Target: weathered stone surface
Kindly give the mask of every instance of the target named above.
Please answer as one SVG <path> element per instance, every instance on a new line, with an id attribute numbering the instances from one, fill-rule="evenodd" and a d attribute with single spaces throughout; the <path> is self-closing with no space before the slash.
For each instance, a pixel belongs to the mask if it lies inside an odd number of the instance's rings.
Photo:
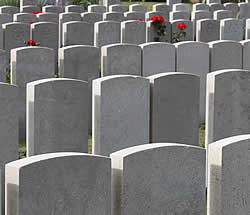
<path id="1" fill-rule="evenodd" d="M 124 15 L 123 13 L 119 12 L 107 12 L 103 14 L 103 20 L 106 21 L 114 21 L 121 22 L 125 20 Z"/>
<path id="2" fill-rule="evenodd" d="M 37 14 L 37 19 L 38 17 L 39 22 L 50 22 L 59 23 L 59 19 L 58 15 L 54 13 L 46 12 L 47 13 L 43 13 Z"/>
<path id="3" fill-rule="evenodd" d="M 31 156 L 44 153 L 69 151 L 70 152 L 88 152 L 88 83 L 80 80 L 60 78 L 53 78 L 49 79 L 45 79 L 27 83 L 27 155 Z"/>
<path id="4" fill-rule="evenodd" d="M 1 6 L 0 8 L 0 12 L 1 14 L 6 13 L 7 14 L 14 15 L 15 13 L 19 13 L 20 11 L 18 7 L 14 6 Z"/>
<path id="5" fill-rule="evenodd" d="M 198 20 L 196 26 L 196 40 L 202 42 L 208 42 L 215 41 L 220 39 L 220 23 L 218 20 L 208 19 L 201 19 L 203 20 Z"/>
<path id="6" fill-rule="evenodd" d="M 225 19 L 221 20 L 220 24 L 220 39 L 223 40 L 232 40 L 239 41 L 243 40 L 244 34 L 244 24 L 243 20 L 232 18 L 234 19 L 230 18 L 229 19 Z"/>
<path id="7" fill-rule="evenodd" d="M 234 41 L 213 41 L 215 42 L 210 42 L 209 47 L 210 45 L 210 66 L 211 72 L 223 69 L 241 69 L 242 67 L 242 52 L 243 48 L 240 42 Z"/>
<path id="8" fill-rule="evenodd" d="M 91 12 L 86 12 L 81 14 L 82 20 L 82 21 L 90 23 L 94 25 L 95 22 L 98 22 L 103 20 L 103 15 L 99 13 Z"/>
<path id="9" fill-rule="evenodd" d="M 181 3 L 176 3 L 178 4 L 174 4 L 173 7 L 173 11 L 184 11 L 189 13 L 190 11 L 190 5 L 189 4 Z"/>
<path id="10" fill-rule="evenodd" d="M 146 5 L 138 4 L 133 4 L 129 5 L 129 11 L 137 12 L 141 12 L 146 13 L 147 11 L 148 10 Z"/>
<path id="11" fill-rule="evenodd" d="M 121 37 L 121 25 L 119 22 L 109 21 L 99 21 L 101 22 L 96 22 L 94 28 L 94 45 L 97 47 L 101 47 L 107 45 L 116 43 L 120 43 Z"/>
<path id="12" fill-rule="evenodd" d="M 145 21 L 145 13 L 141 12 L 126 12 L 125 14 L 124 12 L 124 17 L 128 20 L 136 20 L 141 19 Z"/>
<path id="13" fill-rule="evenodd" d="M 208 164 L 208 213 L 211 215 L 233 215 L 241 213 L 242 214 L 248 214 L 250 210 L 250 204 L 249 206 L 250 198 L 249 163 L 250 141 L 250 135 L 239 135 L 241 136 L 236 136 L 217 141 L 209 145 Z"/>
<path id="14" fill-rule="evenodd" d="M 7 69 L 6 71 L 8 65 L 7 62 L 8 62 L 7 58 L 8 60 L 8 56 L 5 50 L 0 49 L 0 82 L 6 82 L 6 73 Z"/>
<path id="15" fill-rule="evenodd" d="M 184 32 L 186 32 L 185 36 L 181 36 L 180 39 L 180 41 L 192 41 L 194 40 L 193 23 L 192 21 L 188 20 L 175 20 L 173 21 L 172 22 L 172 41 L 173 39 L 173 33 L 179 33 L 180 31 L 180 29 L 176 27 L 179 23 L 183 23 L 186 24 L 187 27 L 184 30 Z"/>
<path id="16" fill-rule="evenodd" d="M 113 179 L 112 184 L 113 193 L 112 198 L 113 205 L 112 210 L 113 214 L 120 214 L 124 215 L 139 214 L 149 215 L 156 214 L 177 214 L 183 215 L 191 214 L 198 215 L 205 214 L 206 209 L 205 200 L 205 150 L 201 148 L 192 146 L 170 143 L 157 143 L 155 144 L 147 144 L 126 149 L 111 154 Z"/>
<path id="17" fill-rule="evenodd" d="M 42 11 L 45 12 L 58 13 L 62 13 L 63 11 L 62 7 L 53 5 L 48 5 L 43 7 L 42 6 Z"/>
<path id="18" fill-rule="evenodd" d="M 245 70 L 250 70 L 250 60 L 249 62 L 250 54 L 250 40 L 245 40 L 241 41 L 241 43 L 243 47 L 243 60 L 242 64 L 243 62 L 242 68 Z"/>
<path id="19" fill-rule="evenodd" d="M 239 12 L 240 9 L 238 4 L 236 3 L 226 3 L 224 4 L 225 10 L 229 10 L 232 11 L 233 17 L 236 18 L 237 18 L 237 16 Z"/>
<path id="20" fill-rule="evenodd" d="M 212 17 L 212 15 L 210 11 L 202 10 L 198 10 L 200 11 L 193 11 L 191 14 L 191 19 L 193 22 L 194 30 L 193 28 L 194 32 L 194 35 L 196 35 L 197 21 L 203 19 L 211 19 Z"/>
<path id="21" fill-rule="evenodd" d="M 148 80 L 144 78 L 136 76 L 118 75 L 120 76 L 110 76 L 94 80 L 93 83 L 93 146 L 92 151 L 94 154 L 109 155 L 113 152 L 129 147 L 146 143 L 149 143 L 149 97 L 150 85 Z"/>
<path id="22" fill-rule="evenodd" d="M 146 42 L 146 23 L 141 21 L 129 20 L 131 21 L 126 21 L 121 23 L 121 42 L 124 43 L 136 44 L 138 45 Z"/>
<path id="23" fill-rule="evenodd" d="M 102 0 L 104 7 L 105 5 L 108 10 L 109 6 L 114 5 L 120 4 L 120 0 Z"/>
<path id="24" fill-rule="evenodd" d="M 206 3 L 209 4 L 215 3 L 220 4 L 221 4 L 221 0 L 206 0 Z"/>
<path id="25" fill-rule="evenodd" d="M 157 17 L 161 16 L 165 19 L 163 20 L 168 20 L 169 16 L 169 15 L 166 16 L 163 12 L 157 11 L 150 11 L 145 13 L 145 18 L 146 20 L 144 21 L 151 21 L 153 16 L 159 16 Z"/>
<path id="26" fill-rule="evenodd" d="M 166 142 L 179 143 L 198 146 L 199 142 L 199 112 L 200 80 L 197 75 L 173 72 L 175 73 L 163 73 L 147 77 L 150 81 L 151 87 L 151 126 L 150 124 L 151 131 L 150 142 Z"/>
<path id="27" fill-rule="evenodd" d="M 168 6 L 169 5 L 172 11 L 173 5 L 174 4 L 182 3 L 182 0 L 166 0 Z"/>
<path id="28" fill-rule="evenodd" d="M 20 8 L 20 12 L 25 13 L 35 13 L 39 11 L 40 11 L 40 7 L 39 7 L 32 5 L 28 5 L 26 6 L 22 6 L 24 7 Z"/>
<path id="29" fill-rule="evenodd" d="M 159 42 L 152 42 L 150 43 L 146 43 L 141 45 L 142 51 L 142 76 L 146 76 L 145 77 L 161 73 L 171 72 L 175 72 L 175 55 L 176 49 L 175 51 L 175 46 L 169 43 Z"/>
<path id="30" fill-rule="evenodd" d="M 38 0 L 20 0 L 20 8 L 24 7 L 22 6 L 32 5 L 37 6 L 38 2 Z"/>
<path id="31" fill-rule="evenodd" d="M 72 12 L 83 13 L 84 11 L 84 7 L 83 7 L 79 5 L 69 5 L 65 7 L 65 12 Z"/>
<path id="32" fill-rule="evenodd" d="M 218 11 L 214 11 L 213 16 L 214 19 L 217 20 L 221 20 L 229 18 L 232 18 L 233 16 L 233 15 L 232 11 L 228 10 L 216 10 Z"/>
<path id="33" fill-rule="evenodd" d="M 215 11 L 220 10 L 224 10 L 225 9 L 223 4 L 213 3 L 211 4 L 209 4 L 210 10 L 213 15 Z"/>
<path id="34" fill-rule="evenodd" d="M 73 22 L 67 22 L 63 24 L 62 44 L 63 46 L 74 45 L 94 45 L 94 29 L 92 24 L 85 22 L 75 21 L 71 21 Z"/>
<path id="35" fill-rule="evenodd" d="M 101 68 L 101 76 L 118 75 L 134 75 L 141 76 L 141 50 L 140 46 L 135 45 L 131 44 L 111 44 L 113 45 L 109 45 L 102 47 Z"/>
<path id="36" fill-rule="evenodd" d="M 209 5 L 202 3 L 197 3 L 193 4 L 193 9 L 192 7 L 193 11 L 195 11 L 204 10 L 209 11 Z"/>
<path id="37" fill-rule="evenodd" d="M 183 11 L 172 11 L 171 13 L 170 11 L 169 18 L 170 22 L 173 21 L 182 19 L 185 20 L 189 20 L 190 18 L 189 12 Z"/>
<path id="38" fill-rule="evenodd" d="M 16 22 L 28 23 L 28 25 L 31 21 L 36 22 L 39 20 L 37 19 L 36 15 L 29 13 L 16 13 L 18 14 L 14 14 L 13 17 L 13 21 Z"/>
<path id="39" fill-rule="evenodd" d="M 106 6 L 101 5 L 97 5 L 93 4 L 94 5 L 89 5 L 88 8 L 88 12 L 94 12 L 103 14 L 103 13 L 107 12 L 107 10 Z"/>
<path id="40" fill-rule="evenodd" d="M 18 48 L 11 50 L 11 83 L 17 85 L 19 88 L 18 104 L 19 124 L 19 134 L 20 140 L 25 140 L 26 129 L 26 122 L 25 124 L 26 116 L 26 84 L 29 82 L 46 78 L 50 78 L 54 77 L 55 69 L 55 55 L 53 50 L 49 48 L 41 47 L 36 47 L 26 47 Z"/>
<path id="41" fill-rule="evenodd" d="M 154 4 L 153 7 L 153 11 L 158 12 L 160 12 L 164 14 L 165 19 L 169 21 L 169 14 L 171 10 L 170 6 L 165 4 Z"/>
<path id="42" fill-rule="evenodd" d="M 243 20 L 250 18 L 250 5 L 249 3 L 245 3 L 243 2 L 238 4 L 240 8 L 239 11 L 240 12 L 239 17 L 241 19 L 245 19 Z"/>
<path id="43" fill-rule="evenodd" d="M 181 42 L 175 44 L 176 48 L 176 71 L 178 72 L 189 73 L 197 75 L 200 77 L 200 120 L 200 124 L 204 124 L 205 122 L 205 114 L 206 92 L 206 77 L 209 72 L 210 68 L 209 53 L 209 45 L 205 43 L 197 42 Z"/>
<path id="44" fill-rule="evenodd" d="M 246 26 L 245 27 L 245 38 L 246 40 L 250 39 L 250 19 L 246 19 L 245 22 Z"/>
<path id="45" fill-rule="evenodd" d="M 79 153 L 68 153 L 54 153 L 39 155 L 9 163 L 6 168 L 6 188 L 7 192 L 6 199 L 8 200 L 6 214 L 11 214 L 15 215 L 19 214 L 34 215 L 50 214 L 57 213 L 62 215 L 75 214 L 84 214 L 89 215 L 96 214 L 111 215 L 111 165 L 110 158 Z"/>
<path id="46" fill-rule="evenodd" d="M 154 26 L 152 21 L 148 21 L 147 23 L 146 34 L 146 41 L 149 42 L 167 42 L 171 43 L 172 37 L 172 26 L 170 22 L 166 21 L 164 21 L 165 29 L 165 35 L 160 38 L 159 37 L 156 32 L 155 30 L 155 26 Z"/>
<path id="47" fill-rule="evenodd" d="M 250 92 L 249 82 L 250 78 L 250 72 L 246 70 L 233 69 L 235 70 L 228 69 L 214 72 L 208 74 L 207 79 L 207 110 L 211 110 L 206 113 L 206 144 L 228 137 L 236 135 L 245 134 L 249 133 L 250 129 L 250 115 L 249 111 L 250 103 L 248 99 L 246 99 Z"/>
<path id="48" fill-rule="evenodd" d="M 100 74 L 100 53 L 99 48 L 91 46 L 81 45 L 75 46 L 68 46 L 64 48 L 59 49 L 59 71 L 60 77 L 70 78 L 83 80 L 88 82 L 89 98 L 88 96 L 89 104 L 89 113 L 88 117 L 89 125 L 88 129 L 90 134 L 92 134 L 92 123 L 91 125 L 92 119 L 92 80 L 99 78 Z"/>
<path id="49" fill-rule="evenodd" d="M 8 14 L 1 14 L 0 12 L 0 49 L 3 49 L 3 41 L 4 43 L 3 34 L 3 28 L 1 27 L 2 25 L 3 24 L 12 22 L 13 18 L 12 15 Z"/>
<path id="50" fill-rule="evenodd" d="M 109 11 L 112 12 L 119 12 L 124 13 L 128 11 L 129 9 L 130 8 L 126 5 L 114 4 L 115 5 L 110 5 L 109 7 Z"/>

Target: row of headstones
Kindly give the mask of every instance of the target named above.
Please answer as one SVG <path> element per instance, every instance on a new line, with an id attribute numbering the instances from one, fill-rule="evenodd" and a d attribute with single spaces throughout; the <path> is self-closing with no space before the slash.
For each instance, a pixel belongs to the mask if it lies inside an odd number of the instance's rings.
<path id="1" fill-rule="evenodd" d="M 12 162 L 6 165 L 6 192 L 5 197 L 6 215 L 33 214 L 41 215 L 57 213 L 61 215 L 76 214 L 83 214 L 87 215 L 98 214 L 109 215 L 124 214 L 122 215 L 141 214 L 149 215 L 156 214 L 193 214 L 205 215 L 206 211 L 210 215 L 223 215 L 248 214 L 250 208 L 249 204 L 250 200 L 250 177 L 249 173 L 250 135 L 239 135 L 212 143 L 209 147 L 208 166 L 208 197 L 206 205 L 206 151 L 202 148 L 174 143 L 160 143 L 148 144 L 127 148 L 113 153 L 108 157 L 69 152 L 38 155 Z"/>

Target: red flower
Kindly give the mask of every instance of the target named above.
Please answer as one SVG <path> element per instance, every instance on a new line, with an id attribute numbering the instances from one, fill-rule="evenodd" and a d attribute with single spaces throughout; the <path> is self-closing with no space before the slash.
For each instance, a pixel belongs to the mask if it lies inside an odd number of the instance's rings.
<path id="1" fill-rule="evenodd" d="M 33 46 L 37 45 L 35 44 L 37 43 L 33 40 L 28 40 L 27 44 Z"/>
<path id="2" fill-rule="evenodd" d="M 158 17 L 156 16 L 154 16 L 151 18 L 152 22 L 156 22 L 158 19 Z"/>
<path id="3" fill-rule="evenodd" d="M 33 24 L 34 22 L 35 21 L 30 21 L 29 24 Z"/>
<path id="4" fill-rule="evenodd" d="M 179 25 L 178 23 L 176 27 L 180 29 L 185 29 L 187 27 L 185 23 L 179 23 Z"/>
<path id="5" fill-rule="evenodd" d="M 146 21 L 139 18 L 137 21 L 140 21 L 144 22 Z"/>
<path id="6" fill-rule="evenodd" d="M 43 13 L 42 11 L 38 11 L 38 12 L 31 13 L 34 15 L 38 14 Z"/>
<path id="7" fill-rule="evenodd" d="M 158 19 L 158 21 L 164 21 L 164 18 L 161 16 L 159 16 Z"/>

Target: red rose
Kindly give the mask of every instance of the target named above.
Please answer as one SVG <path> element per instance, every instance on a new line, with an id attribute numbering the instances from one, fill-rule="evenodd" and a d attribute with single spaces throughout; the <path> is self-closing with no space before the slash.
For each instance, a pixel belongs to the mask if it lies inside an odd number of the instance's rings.
<path id="1" fill-rule="evenodd" d="M 158 19 L 158 21 L 162 21 L 163 23 L 164 19 L 162 16 L 159 16 Z"/>
<path id="2" fill-rule="evenodd" d="M 180 29 L 185 29 L 186 28 L 186 24 L 184 23 L 179 23 L 179 25 L 178 23 L 176 27 Z"/>
<path id="3" fill-rule="evenodd" d="M 28 40 L 28 45 L 35 46 L 36 44 L 37 43 L 33 40 Z"/>
<path id="4" fill-rule="evenodd" d="M 35 21 L 30 21 L 29 24 L 33 24 L 34 22 Z"/>
<path id="5" fill-rule="evenodd" d="M 144 21 L 142 19 L 138 19 L 138 21 Z"/>
<path id="6" fill-rule="evenodd" d="M 154 16 L 151 18 L 152 22 L 156 22 L 158 19 L 158 17 L 156 16 Z"/>
<path id="7" fill-rule="evenodd" d="M 42 11 L 38 11 L 36 14 L 44 13 Z"/>

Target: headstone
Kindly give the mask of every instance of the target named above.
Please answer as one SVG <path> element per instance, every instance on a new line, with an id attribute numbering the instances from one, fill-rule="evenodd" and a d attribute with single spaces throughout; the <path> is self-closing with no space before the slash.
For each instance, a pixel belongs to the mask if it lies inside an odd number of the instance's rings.
<path id="1" fill-rule="evenodd" d="M 173 39 L 174 33 L 179 33 L 181 30 L 176 26 L 180 23 L 182 23 L 186 24 L 187 27 L 184 29 L 185 35 L 180 37 L 180 41 L 193 41 L 194 39 L 193 33 L 194 35 L 193 28 L 193 22 L 189 20 L 174 20 L 172 23 L 172 41 Z"/>
<path id="2" fill-rule="evenodd" d="M 82 13 L 86 10 L 83 9 L 85 8 L 79 5 L 69 5 L 65 7 L 65 12 L 71 12 Z"/>
<path id="3" fill-rule="evenodd" d="M 212 17 L 212 15 L 210 11 L 200 10 L 196 11 L 193 11 L 191 14 L 191 19 L 193 22 L 194 30 L 193 28 L 194 32 L 195 37 L 196 35 L 197 21 L 203 19 L 211 19 Z"/>
<path id="4" fill-rule="evenodd" d="M 139 12 L 126 12 L 125 14 L 124 12 L 124 17 L 128 20 L 136 20 L 140 19 L 145 21 L 145 13 Z"/>
<path id="5" fill-rule="evenodd" d="M 138 4 L 133 4 L 129 5 L 129 11 L 132 12 L 140 12 L 145 13 L 149 10 L 148 9 L 146 5 Z"/>
<path id="6" fill-rule="evenodd" d="M 18 7 L 14 6 L 1 6 L 0 8 L 0 12 L 1 14 L 4 13 L 8 14 L 13 15 L 16 13 L 19 13 L 20 11 Z"/>
<path id="7" fill-rule="evenodd" d="M 89 133 L 92 134 L 92 124 L 91 126 L 92 118 L 92 80 L 99 78 L 100 74 L 100 52 L 98 48 L 92 46 L 80 45 L 75 46 L 69 46 L 59 49 L 59 71 L 60 77 L 70 78 L 82 80 L 88 82 L 89 98 L 88 96 L 89 110 L 88 121 L 89 121 L 88 125 Z"/>
<path id="8" fill-rule="evenodd" d="M 234 41 L 213 41 L 215 42 L 210 42 L 210 66 L 211 72 L 224 69 L 242 69 L 242 56 L 243 48 L 240 42 Z"/>
<path id="9" fill-rule="evenodd" d="M 250 210 L 249 201 L 250 203 L 250 198 L 249 191 L 250 193 L 249 166 L 250 138 L 250 135 L 240 135 L 229 138 L 224 139 L 213 143 L 209 145 L 208 170 L 208 184 L 209 182 L 208 191 L 208 211 L 210 215 L 216 215 L 221 214 L 221 215 L 248 214 Z"/>
<path id="10" fill-rule="evenodd" d="M 245 39 L 250 39 L 250 19 L 246 19 L 245 22 L 246 26 L 245 27 Z"/>
<path id="11" fill-rule="evenodd" d="M 224 10 L 225 9 L 223 4 L 213 3 L 211 4 L 209 4 L 210 10 L 213 15 L 215 11 L 220 10 Z"/>
<path id="12" fill-rule="evenodd" d="M 190 10 L 190 5 L 189 4 L 181 3 L 176 3 L 178 4 L 174 4 L 173 7 L 173 11 L 181 11 L 188 12 L 189 14 Z"/>
<path id="13" fill-rule="evenodd" d="M 149 143 L 149 99 L 150 87 L 149 80 L 138 76 L 118 75 L 114 76 L 110 76 L 94 80 L 93 83 L 93 143 L 92 153 L 108 156 L 114 152 L 129 147 Z"/>
<path id="14" fill-rule="evenodd" d="M 23 48 L 18 48 L 11 50 L 11 83 L 17 85 L 19 88 L 18 104 L 19 124 L 19 140 L 25 140 L 25 133 L 26 127 L 25 123 L 26 117 L 26 84 L 29 82 L 46 78 L 50 78 L 54 77 L 55 69 L 55 55 L 53 50 L 48 48 L 42 47 L 21 47 Z"/>
<path id="15" fill-rule="evenodd" d="M 25 23 L 7 23 L 2 25 L 3 31 L 3 48 L 7 53 L 9 57 L 10 53 L 10 50 L 19 47 L 23 47 L 24 45 L 24 41 L 28 41 L 30 38 L 30 25 Z"/>
<path id="16" fill-rule="evenodd" d="M 9 163 L 6 167 L 6 199 L 7 205 L 6 214 L 11 214 L 15 215 L 20 214 L 37 214 L 37 215 L 57 213 L 61 215 L 74 214 L 82 214 L 89 215 L 102 213 L 104 215 L 109 215 L 111 212 L 111 165 L 110 158 L 80 153 L 67 152 L 65 153 L 53 153 L 35 156 L 28 158 L 19 160 Z"/>
<path id="17" fill-rule="evenodd" d="M 146 215 L 159 214 L 171 215 L 206 214 L 205 185 L 205 150 L 201 148 L 197 147 L 173 143 L 156 143 L 154 144 L 146 144 L 125 149 L 111 154 L 113 179 L 112 177 L 112 189 L 114 190 L 112 198 L 112 213 L 125 215 L 136 214 L 142 214 Z"/>
<path id="18" fill-rule="evenodd" d="M 116 43 L 120 43 L 121 38 L 121 25 L 119 22 L 109 21 L 99 21 L 101 22 L 96 22 L 94 28 L 94 45 L 97 47 L 102 47 L 102 46 Z"/>
<path id="19" fill-rule="evenodd" d="M 37 6 L 38 4 L 38 0 L 20 0 L 20 8 L 24 7 L 22 6 L 32 5 Z"/>
<path id="20" fill-rule="evenodd" d="M 171 72 L 175 72 L 175 51 L 176 53 L 175 47 L 173 44 L 162 42 L 149 42 L 151 43 L 146 43 L 141 45 L 142 51 L 142 76 L 146 76 L 145 77 L 161 73 Z"/>
<path id="21" fill-rule="evenodd" d="M 6 59 L 8 59 L 8 55 L 7 55 L 6 51 L 5 51 L 1 49 L 0 50 L 0 82 L 6 82 L 6 71 L 8 64 L 7 65 L 8 60 Z"/>
<path id="22" fill-rule="evenodd" d="M 250 18 L 250 4 L 248 3 L 242 3 L 244 2 L 238 4 L 240 8 L 239 14 L 239 18 L 241 19 L 245 19 L 243 20 Z"/>
<path id="23" fill-rule="evenodd" d="M 124 43 L 136 44 L 138 45 L 146 42 L 146 23 L 141 21 L 129 20 L 131 21 L 126 21 L 121 23 L 121 42 Z"/>
<path id="24" fill-rule="evenodd" d="M 165 18 L 165 19 L 169 21 L 169 14 L 171 10 L 170 6 L 165 4 L 154 4 L 153 6 L 153 10 L 151 11 L 159 12 L 163 13 Z"/>
<path id="25" fill-rule="evenodd" d="M 16 13 L 18 14 L 14 14 L 13 17 L 13 21 L 16 22 L 20 22 L 29 24 L 31 22 L 37 22 L 38 20 L 36 16 L 36 15 L 29 13 Z"/>
<path id="26" fill-rule="evenodd" d="M 110 5 L 109 7 L 109 11 L 112 12 L 119 12 L 124 13 L 128 11 L 129 9 L 130 8 L 126 5 L 114 4 L 115 5 Z"/>
<path id="27" fill-rule="evenodd" d="M 0 158 L 0 172 L 1 188 L 0 197 L 1 201 L 0 204 L 1 206 L 0 213 L 4 215 L 4 197 L 5 175 L 5 164 L 18 159 L 18 116 L 17 110 L 18 88 L 17 86 L 11 85 L 4 83 L 0 83 L 0 97 L 1 101 L 0 106 L 0 130 L 1 128 L 0 138 L 3 140 L 0 145 L 1 149 Z"/>
<path id="28" fill-rule="evenodd" d="M 0 12 L 0 49 L 3 49 L 4 38 L 3 37 L 3 30 L 2 25 L 8 23 L 9 23 L 13 21 L 13 16 L 9 14 L 1 14 Z"/>
<path id="29" fill-rule="evenodd" d="M 178 143 L 199 146 L 199 109 L 200 87 L 200 79 L 197 75 L 174 72 L 172 73 L 162 73 L 147 77 L 149 78 L 151 86 L 151 100 L 150 141 L 151 143 L 162 142 Z"/>
<path id="30" fill-rule="evenodd" d="M 204 124 L 205 122 L 205 114 L 206 92 L 206 77 L 210 70 L 209 51 L 209 45 L 205 43 L 197 42 L 181 42 L 175 44 L 176 46 L 176 71 L 178 72 L 189 73 L 197 75 L 200 77 L 200 108 L 199 106 L 200 114 L 200 124 Z"/>
<path id="31" fill-rule="evenodd" d="M 245 70 L 250 70 L 250 60 L 249 62 L 250 54 L 250 40 L 245 40 L 241 41 L 241 43 L 243 47 L 243 64 L 242 68 Z"/>
<path id="32" fill-rule="evenodd" d="M 56 4 L 55 5 L 60 7 L 63 8 L 63 11 L 65 7 L 69 5 L 73 5 L 73 1 L 71 0 L 56 0 Z M 54 4 L 53 0 L 52 0 L 52 4 Z"/>
<path id="33" fill-rule="evenodd" d="M 101 5 L 97 5 L 93 4 L 94 5 L 89 5 L 88 8 L 88 12 L 94 12 L 103 14 L 103 13 L 107 12 L 107 8 L 105 6 Z"/>
<path id="34" fill-rule="evenodd" d="M 202 3 L 196 3 L 194 4 L 193 5 L 193 11 L 204 10 L 209 11 L 209 5 Z"/>
<path id="35" fill-rule="evenodd" d="M 249 111 L 250 105 L 249 99 L 246 99 L 250 92 L 249 83 L 250 77 L 250 73 L 248 70 L 232 69 L 227 69 L 214 72 L 208 74 L 207 79 L 207 107 L 209 111 L 206 114 L 206 144 L 209 144 L 213 142 L 224 138 L 242 134 L 248 134 L 250 130 L 250 115 Z"/>
<path id="36" fill-rule="evenodd" d="M 181 11 L 172 11 L 171 13 L 170 11 L 169 20 L 172 21 L 181 19 L 185 20 L 189 20 L 190 19 L 190 15 L 189 12 Z"/>
<path id="37" fill-rule="evenodd" d="M 170 22 L 166 21 L 164 21 L 165 29 L 165 35 L 164 35 L 159 38 L 159 34 L 158 36 L 154 25 L 152 21 L 149 21 L 148 20 L 146 28 L 147 26 L 146 32 L 147 30 L 146 37 L 146 41 L 149 42 L 158 42 L 158 38 L 159 40 L 159 42 L 168 42 L 170 43 L 172 39 L 172 27 Z"/>
<path id="38" fill-rule="evenodd" d="M 82 20 L 82 21 L 90 23 L 94 25 L 95 22 L 98 22 L 103 20 L 103 15 L 99 13 L 91 12 L 86 12 L 81 14 Z"/>
<path id="39" fill-rule="evenodd" d="M 59 22 L 59 18 L 57 14 L 55 13 L 45 12 L 47 13 L 41 13 L 36 15 L 38 19 L 39 22 L 53 22 L 58 24 Z"/>
<path id="40" fill-rule="evenodd" d="M 105 46 L 102 47 L 101 66 L 101 75 L 102 77 L 112 75 L 132 75 L 141 76 L 141 49 L 139 46 L 131 44 L 113 44 Z"/>
<path id="41" fill-rule="evenodd" d="M 173 8 L 174 3 L 175 4 L 182 3 L 182 0 L 166 0 L 168 6 L 169 5 L 172 11 Z"/>
<path id="42" fill-rule="evenodd" d="M 40 7 L 39 7 L 32 5 L 28 5 L 26 6 L 22 6 L 24 7 L 20 8 L 20 12 L 25 13 L 38 13 L 36 12 L 40 11 Z"/>
<path id="43" fill-rule="evenodd" d="M 119 12 L 107 12 L 103 14 L 103 20 L 106 21 L 114 21 L 121 22 L 125 20 L 124 15 L 123 13 Z"/>
<path id="44" fill-rule="evenodd" d="M 237 3 L 233 3 L 229 2 L 230 3 L 226 3 L 224 4 L 225 10 L 229 10 L 232 11 L 233 17 L 236 18 L 237 18 L 238 14 L 240 9 L 238 4 Z"/>
<path id="45" fill-rule="evenodd" d="M 80 80 L 61 78 L 50 78 L 27 83 L 27 155 L 30 156 L 47 153 L 58 152 L 83 152 L 88 153 L 88 83 Z"/>
<path id="46" fill-rule="evenodd" d="M 206 3 L 209 4 L 215 3 L 220 4 L 221 4 L 221 0 L 206 0 Z"/>
<path id="47" fill-rule="evenodd" d="M 63 11 L 62 7 L 53 5 L 47 5 L 43 7 L 42 6 L 42 11 L 45 12 L 58 13 L 62 13 Z"/>
<path id="48" fill-rule="evenodd" d="M 150 11 L 145 13 L 145 18 L 146 20 L 144 21 L 151 21 L 153 16 L 158 16 L 156 17 L 162 16 L 164 18 L 164 22 L 166 20 L 168 20 L 169 16 L 167 16 L 163 13 L 158 11 Z"/>
<path id="49" fill-rule="evenodd" d="M 220 39 L 223 40 L 234 40 L 239 41 L 243 40 L 244 36 L 244 24 L 243 20 L 239 19 L 231 18 L 227 19 L 225 19 L 221 20 L 220 33 Z"/>
<path id="50" fill-rule="evenodd" d="M 213 17 L 215 20 L 220 20 L 230 18 L 234 17 L 233 16 L 232 11 L 228 10 L 218 10 L 214 12 Z"/>
<path id="51" fill-rule="evenodd" d="M 215 41 L 220 39 L 220 23 L 218 20 L 208 19 L 201 19 L 203 20 L 198 20 L 196 26 L 196 40 L 202 42 L 208 42 Z"/>
<path id="52" fill-rule="evenodd" d="M 63 24 L 62 44 L 63 46 L 74 45 L 94 45 L 94 28 L 92 24 L 85 22 L 75 21 L 71 21 L 73 22 L 67 22 Z"/>
<path id="53" fill-rule="evenodd" d="M 120 0 L 101 0 L 103 1 L 103 5 L 107 7 L 105 8 L 109 8 L 109 6 L 114 5 L 120 4 Z"/>

